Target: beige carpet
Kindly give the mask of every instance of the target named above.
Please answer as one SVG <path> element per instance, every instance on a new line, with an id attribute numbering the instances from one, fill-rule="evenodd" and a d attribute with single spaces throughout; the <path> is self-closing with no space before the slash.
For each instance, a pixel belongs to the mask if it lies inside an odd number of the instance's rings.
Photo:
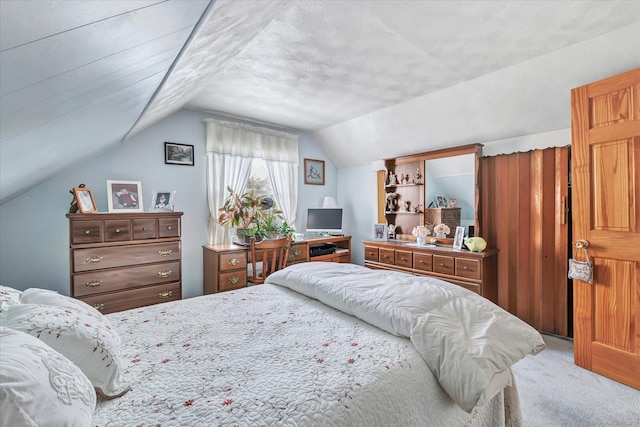
<path id="1" fill-rule="evenodd" d="M 547 348 L 536 356 L 528 356 L 514 365 L 512 369 L 518 386 L 525 427 L 606 426 L 629 426 L 640 427 L 640 391 L 576 366 L 573 362 L 573 341 L 548 335 L 543 335 Z"/>

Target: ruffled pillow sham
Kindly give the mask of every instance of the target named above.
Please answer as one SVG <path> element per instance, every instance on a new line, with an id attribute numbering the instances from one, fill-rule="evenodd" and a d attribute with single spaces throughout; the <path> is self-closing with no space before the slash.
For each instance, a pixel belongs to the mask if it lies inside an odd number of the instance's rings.
<path id="1" fill-rule="evenodd" d="M 65 357 L 38 339 L 25 333 L 7 328 L 0 327 L 0 346 L 2 353 L 0 360 L 0 411 L 3 425 L 12 426 L 90 426 L 96 405 L 96 395 L 91 383 L 81 370 Z"/>
<path id="2" fill-rule="evenodd" d="M 6 306 L 11 305 L 20 304 L 21 302 L 20 298 L 22 293 L 22 291 L 17 290 L 13 288 L 1 285 L 0 286 L 0 311 L 2 311 Z"/>
<path id="3" fill-rule="evenodd" d="M 119 397 L 128 391 L 129 387 L 122 379 L 122 368 L 120 340 L 118 335 L 111 327 L 109 323 L 102 319 L 77 308 L 30 304 L 22 304 L 9 306 L 0 313 L 0 325 L 24 332 L 38 338 L 55 350 L 61 353 L 78 366 L 91 382 L 100 396 L 106 399 Z"/>

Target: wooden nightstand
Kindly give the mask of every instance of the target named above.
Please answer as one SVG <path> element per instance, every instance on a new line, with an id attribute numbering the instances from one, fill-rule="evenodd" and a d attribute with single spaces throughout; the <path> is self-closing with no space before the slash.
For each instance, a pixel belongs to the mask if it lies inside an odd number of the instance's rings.
<path id="1" fill-rule="evenodd" d="M 242 246 L 230 244 L 220 244 L 216 245 L 203 245 L 203 264 L 204 294 L 208 294 L 237 289 L 247 286 L 247 256 L 248 248 Z"/>

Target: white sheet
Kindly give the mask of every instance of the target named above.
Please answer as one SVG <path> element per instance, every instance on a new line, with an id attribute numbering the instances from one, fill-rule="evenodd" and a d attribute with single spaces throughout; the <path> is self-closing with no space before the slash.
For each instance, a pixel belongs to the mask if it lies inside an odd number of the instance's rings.
<path id="1" fill-rule="evenodd" d="M 124 377 L 133 389 L 121 398 L 98 402 L 93 424 L 97 426 L 177 425 L 192 426 L 236 425 L 243 426 L 488 426 L 519 425 L 520 417 L 516 389 L 501 392 L 487 405 L 467 414 L 444 392 L 410 341 L 387 333 L 354 317 L 335 310 L 318 301 L 279 286 L 261 285 L 229 292 L 151 306 L 107 315 L 121 339 L 125 364 Z"/>
<path id="2" fill-rule="evenodd" d="M 483 394 L 495 379 L 499 380 L 510 366 L 528 354 L 536 354 L 546 347 L 541 336 L 534 328 L 482 297 L 461 287 L 428 276 L 415 276 L 404 273 L 370 269 L 352 264 L 324 263 L 316 262 L 295 265 L 270 275 L 268 282 L 286 287 L 319 300 L 326 304 L 364 320 L 390 333 L 410 339 L 444 389 L 468 413 L 478 404 L 484 403 Z"/>

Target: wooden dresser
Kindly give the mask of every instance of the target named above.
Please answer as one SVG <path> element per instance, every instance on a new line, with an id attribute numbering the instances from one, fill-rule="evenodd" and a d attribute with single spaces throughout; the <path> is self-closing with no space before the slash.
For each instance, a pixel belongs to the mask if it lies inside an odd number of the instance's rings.
<path id="1" fill-rule="evenodd" d="M 181 299 L 181 220 L 182 212 L 157 212 L 143 213 L 130 213 L 66 214 L 69 220 L 70 250 L 71 295 L 93 306 L 104 314 L 168 301 Z"/>
<path id="2" fill-rule="evenodd" d="M 419 247 L 412 241 L 387 241 L 364 241 L 365 266 L 370 268 L 402 271 L 418 275 L 427 275 L 437 277 L 475 292 L 492 301 L 497 303 L 497 249 L 488 249 L 481 253 L 465 251 L 454 251 L 450 246 Z"/>

